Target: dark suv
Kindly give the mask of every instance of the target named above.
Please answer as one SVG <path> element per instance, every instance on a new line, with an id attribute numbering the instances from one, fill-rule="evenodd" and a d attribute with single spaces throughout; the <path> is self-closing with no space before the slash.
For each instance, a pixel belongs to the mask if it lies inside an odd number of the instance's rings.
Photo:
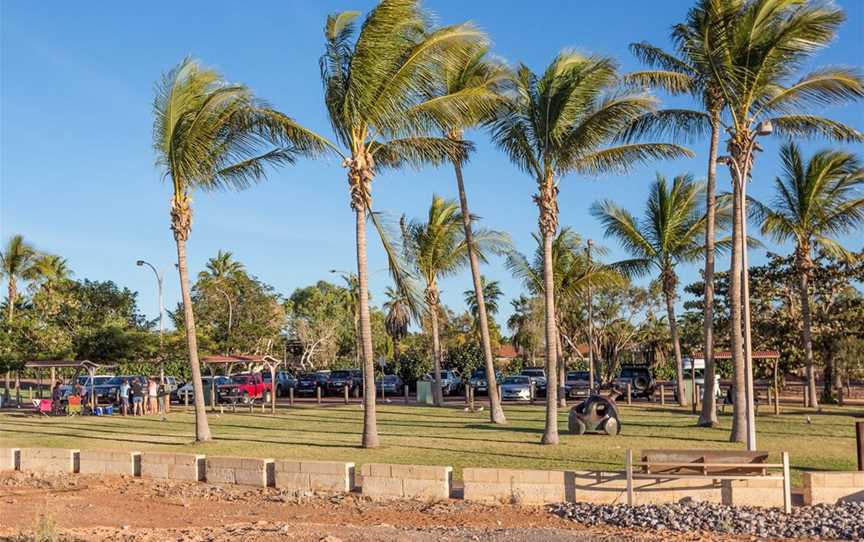
<path id="1" fill-rule="evenodd" d="M 295 386 L 295 393 L 298 395 L 316 395 L 316 388 L 321 387 L 323 392 L 327 389 L 328 377 L 326 374 L 320 373 L 312 373 L 308 374 L 305 374 L 299 377 Z"/>
<path id="2" fill-rule="evenodd" d="M 622 393 L 626 393 L 627 384 L 631 385 L 631 395 L 634 397 L 641 397 L 650 398 L 653 394 L 656 386 L 654 378 L 648 366 L 646 365 L 623 365 L 619 375 L 613 382 L 613 387 Z"/>
<path id="3" fill-rule="evenodd" d="M 328 393 L 336 395 L 343 393 L 344 386 L 348 386 L 349 392 L 354 394 L 358 392 L 362 383 L 362 371 L 359 369 L 348 369 L 346 370 L 335 370 L 331 372 L 327 386 Z"/>

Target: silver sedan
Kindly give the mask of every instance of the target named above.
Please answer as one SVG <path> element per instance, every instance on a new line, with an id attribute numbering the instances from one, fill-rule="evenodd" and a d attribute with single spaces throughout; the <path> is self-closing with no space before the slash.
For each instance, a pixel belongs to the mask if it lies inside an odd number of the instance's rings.
<path id="1" fill-rule="evenodd" d="M 527 401 L 531 399 L 530 393 L 531 378 L 526 376 L 510 376 L 503 379 L 501 383 L 501 394 L 503 400 L 510 400 Z"/>

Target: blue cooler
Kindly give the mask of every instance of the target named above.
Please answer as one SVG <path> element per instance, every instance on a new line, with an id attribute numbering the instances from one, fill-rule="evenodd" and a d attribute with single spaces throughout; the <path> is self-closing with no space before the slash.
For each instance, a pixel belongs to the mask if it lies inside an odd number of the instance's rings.
<path id="1" fill-rule="evenodd" d="M 103 407 L 97 406 L 95 409 L 95 415 L 98 416 L 102 416 L 103 414 Z"/>
<path id="2" fill-rule="evenodd" d="M 109 405 L 109 406 L 104 407 L 103 411 L 105 415 L 113 415 L 113 405 Z"/>

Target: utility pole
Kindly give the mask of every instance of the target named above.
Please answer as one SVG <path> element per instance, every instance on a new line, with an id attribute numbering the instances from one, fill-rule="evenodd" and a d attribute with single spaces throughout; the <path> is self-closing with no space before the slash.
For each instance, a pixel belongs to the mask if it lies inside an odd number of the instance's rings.
<path id="1" fill-rule="evenodd" d="M 588 276 L 587 281 L 588 307 L 588 354 L 589 376 L 589 395 L 593 394 L 595 377 L 594 372 L 593 339 L 593 298 L 591 286 L 592 260 L 591 250 L 593 245 L 593 240 L 588 238 L 587 243 Z"/>

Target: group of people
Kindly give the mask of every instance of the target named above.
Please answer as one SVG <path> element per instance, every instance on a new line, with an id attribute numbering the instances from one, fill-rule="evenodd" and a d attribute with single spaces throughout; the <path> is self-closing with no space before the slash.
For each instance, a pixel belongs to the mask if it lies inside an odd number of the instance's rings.
<path id="1" fill-rule="evenodd" d="M 119 393 L 121 405 L 121 412 L 123 416 L 130 415 L 130 403 L 131 405 L 131 416 L 155 415 L 166 412 L 169 401 L 166 393 L 160 393 L 160 386 L 155 378 L 149 377 L 144 383 L 140 378 L 128 379 L 124 379 L 119 389 Z"/>

